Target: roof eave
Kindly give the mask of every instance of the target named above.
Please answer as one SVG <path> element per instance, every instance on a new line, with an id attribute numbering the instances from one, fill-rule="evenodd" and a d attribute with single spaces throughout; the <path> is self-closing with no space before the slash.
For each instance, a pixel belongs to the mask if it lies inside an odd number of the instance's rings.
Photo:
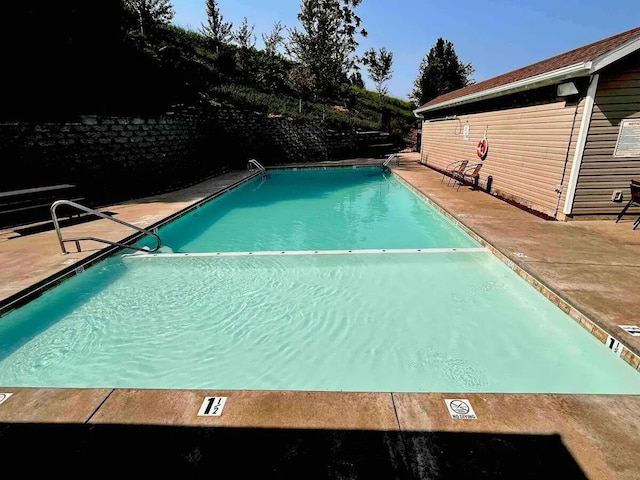
<path id="1" fill-rule="evenodd" d="M 413 111 L 415 116 L 420 116 L 424 113 L 454 106 L 466 104 L 497 97 L 554 84 L 566 79 L 589 75 L 592 71 L 592 61 L 588 62 L 582 62 L 514 82 L 456 98 L 436 104 L 419 108 Z"/>
<path id="2" fill-rule="evenodd" d="M 591 69 L 590 73 L 594 73 L 623 58 L 639 50 L 640 50 L 640 36 L 623 44 L 597 57 L 591 61 Z"/>

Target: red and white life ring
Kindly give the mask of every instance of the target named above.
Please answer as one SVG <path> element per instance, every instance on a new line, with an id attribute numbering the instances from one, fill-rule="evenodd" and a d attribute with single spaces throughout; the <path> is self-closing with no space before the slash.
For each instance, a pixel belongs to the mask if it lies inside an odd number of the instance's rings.
<path id="1" fill-rule="evenodd" d="M 478 156 L 481 160 L 485 159 L 488 153 L 489 146 L 488 145 L 488 141 L 485 136 L 485 138 L 481 139 L 477 146 L 477 148 L 476 152 Z"/>

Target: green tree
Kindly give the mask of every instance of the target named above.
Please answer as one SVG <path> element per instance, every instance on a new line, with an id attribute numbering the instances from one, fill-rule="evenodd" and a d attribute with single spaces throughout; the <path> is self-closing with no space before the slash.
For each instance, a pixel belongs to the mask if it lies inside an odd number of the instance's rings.
<path id="1" fill-rule="evenodd" d="M 302 99 L 310 96 L 313 91 L 316 81 L 314 74 L 304 66 L 300 64 L 296 64 L 289 72 L 288 78 L 291 88 L 297 93 L 299 100 L 298 112 L 302 112 Z"/>
<path id="2" fill-rule="evenodd" d="M 288 62 L 278 51 L 278 47 L 283 44 L 284 40 L 283 33 L 285 26 L 277 20 L 274 24 L 269 34 L 262 34 L 262 38 L 264 45 L 264 51 L 262 53 L 255 76 L 256 84 L 261 88 L 268 91 L 282 91 L 285 87 L 287 83 L 287 77 L 289 73 L 289 66 Z"/>
<path id="3" fill-rule="evenodd" d="M 334 97 L 340 92 L 340 85 L 348 82 L 348 75 L 355 65 L 354 53 L 358 45 L 355 35 L 367 36 L 367 31 L 360 29 L 361 19 L 354 13 L 361 0 L 302 0 L 300 12 L 297 16 L 301 24 L 301 29 L 291 29 L 286 51 L 293 61 L 303 66 L 312 76 L 305 81 L 313 80 L 314 90 L 327 99 Z"/>
<path id="4" fill-rule="evenodd" d="M 238 29 L 233 33 L 233 39 L 238 46 L 242 48 L 249 49 L 255 47 L 256 37 L 253 32 L 255 25 L 249 26 L 247 17 L 244 17 L 242 23 Z"/>
<path id="5" fill-rule="evenodd" d="M 284 42 L 284 38 L 282 34 L 286 27 L 279 21 L 274 23 L 274 24 L 270 33 L 268 34 L 262 34 L 262 39 L 264 43 L 264 48 L 265 52 L 269 55 L 276 55 L 278 47 Z"/>
<path id="6" fill-rule="evenodd" d="M 170 23 L 174 16 L 174 12 L 172 4 L 170 0 L 125 0 L 125 5 L 137 18 L 140 32 L 143 36 L 154 24 L 166 24 Z"/>
<path id="7" fill-rule="evenodd" d="M 393 53 L 388 51 L 383 47 L 377 53 L 374 49 L 370 49 L 364 52 L 362 62 L 368 68 L 369 76 L 373 81 L 380 98 L 388 93 L 388 88 L 385 83 L 390 80 L 392 76 Z"/>
<path id="8" fill-rule="evenodd" d="M 474 83 L 470 77 L 474 71 L 471 63 L 465 64 L 460 61 L 451 42 L 442 38 L 439 38 L 420 64 L 418 76 L 414 83 L 414 88 L 410 96 L 411 100 L 417 105 L 422 105 L 440 95 L 466 86 Z"/>
<path id="9" fill-rule="evenodd" d="M 257 70 L 256 65 L 257 58 L 254 54 L 255 41 L 254 26 L 249 26 L 247 18 L 245 16 L 243 22 L 233 34 L 233 40 L 240 48 L 236 50 L 235 54 L 236 60 L 236 67 L 239 74 L 241 83 L 246 84 L 255 84 L 256 78 L 255 71 Z"/>
<path id="10" fill-rule="evenodd" d="M 356 70 L 349 75 L 349 81 L 350 85 L 358 87 L 364 90 L 365 86 L 365 85 L 360 72 Z"/>
<path id="11" fill-rule="evenodd" d="M 220 11 L 216 0 L 206 0 L 207 24 L 202 24 L 201 32 L 211 40 L 217 44 L 227 43 L 232 40 L 233 36 L 232 29 L 233 26 L 231 22 L 224 22 L 224 18 Z"/>

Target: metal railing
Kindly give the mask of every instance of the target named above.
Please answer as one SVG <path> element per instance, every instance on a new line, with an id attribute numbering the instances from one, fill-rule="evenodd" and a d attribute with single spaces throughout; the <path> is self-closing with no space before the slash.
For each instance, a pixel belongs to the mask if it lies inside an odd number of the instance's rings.
<path id="1" fill-rule="evenodd" d="M 65 246 L 65 242 L 75 242 L 76 246 L 77 252 L 81 252 L 80 241 L 91 241 L 103 243 L 124 248 L 147 252 L 156 252 L 161 246 L 161 239 L 156 233 L 139 227 L 129 223 L 112 217 L 98 211 L 69 200 L 57 200 L 50 207 L 51 215 L 58 238 L 61 249 L 63 254 L 67 254 Z M 94 237 L 84 236 L 86 237 L 64 238 L 63 239 L 56 212 L 57 208 L 62 205 L 69 206 L 97 216 L 101 218 L 107 219 L 136 230 L 144 234 L 154 237 L 156 241 L 156 246 L 152 250 L 147 247 L 140 247 Z"/>
<path id="2" fill-rule="evenodd" d="M 258 161 L 254 159 L 250 159 L 247 164 L 247 168 L 250 172 L 257 169 L 261 174 L 264 177 L 266 177 L 266 170 Z"/>
<path id="3" fill-rule="evenodd" d="M 387 159 L 385 160 L 381 166 L 381 169 L 385 169 L 389 167 L 388 166 L 393 159 L 396 158 L 396 165 L 399 165 L 399 158 L 397 154 L 393 153 L 394 154 L 389 155 Z"/>

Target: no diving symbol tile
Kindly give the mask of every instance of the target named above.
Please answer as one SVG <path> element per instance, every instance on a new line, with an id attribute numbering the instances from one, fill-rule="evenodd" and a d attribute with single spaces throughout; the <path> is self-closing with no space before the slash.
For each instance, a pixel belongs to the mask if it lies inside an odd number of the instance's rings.
<path id="1" fill-rule="evenodd" d="M 478 419 L 468 399 L 444 399 L 445 403 L 452 419 Z"/>
<path id="2" fill-rule="evenodd" d="M 0 404 L 1 404 L 6 401 L 9 397 L 13 395 L 13 393 L 0 393 Z"/>
<path id="3" fill-rule="evenodd" d="M 634 325 L 619 325 L 619 327 L 626 331 L 629 334 L 633 336 L 640 336 L 640 326 Z"/>

